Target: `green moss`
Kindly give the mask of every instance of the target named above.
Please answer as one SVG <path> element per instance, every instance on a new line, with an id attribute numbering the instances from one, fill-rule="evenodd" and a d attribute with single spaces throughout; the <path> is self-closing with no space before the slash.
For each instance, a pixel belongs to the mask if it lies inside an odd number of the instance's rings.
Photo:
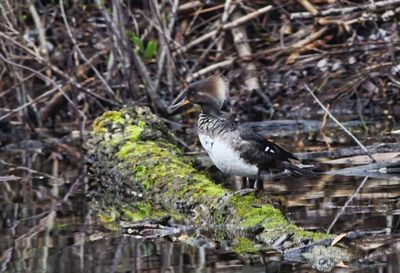
<path id="1" fill-rule="evenodd" d="M 67 229 L 70 225 L 71 224 L 61 223 L 58 223 L 54 224 L 54 225 L 52 229 L 54 231 L 61 231 Z"/>
<path id="2" fill-rule="evenodd" d="M 255 253 L 257 252 L 257 248 L 255 247 L 254 242 L 244 237 L 239 237 L 236 244 L 233 247 L 233 251 L 239 254 L 251 253 Z"/>
<path id="3" fill-rule="evenodd" d="M 142 109 L 136 113 L 127 115 L 128 110 L 124 110 L 119 112 L 112 111 L 104 113 L 101 117 L 96 120 L 93 126 L 96 133 L 107 134 L 108 124 L 126 124 L 130 124 L 120 129 L 122 133 L 116 132 L 109 134 L 109 139 L 105 140 L 104 144 L 105 148 L 109 142 L 114 147 L 121 143 L 121 145 L 115 155 L 124 163 L 124 167 L 134 170 L 135 176 L 135 180 L 143 185 L 146 190 L 151 189 L 156 182 L 160 186 L 164 183 L 170 183 L 174 178 L 178 177 L 184 180 L 189 179 L 195 180 L 194 185 L 198 182 L 209 181 L 200 185 L 196 189 L 199 195 L 203 193 L 208 193 L 214 196 L 222 195 L 224 191 L 222 187 L 216 186 L 203 175 L 195 175 L 196 172 L 191 165 L 182 160 L 180 151 L 176 146 L 161 140 L 156 142 L 149 140 L 142 139 L 142 136 L 148 125 L 146 122 L 154 122 L 154 116 L 148 113 L 146 109 Z M 131 116 L 140 116 L 136 119 Z M 149 134 L 146 130 L 145 137 Z M 156 135 L 150 135 L 151 138 Z M 195 178 L 188 178 L 191 176 Z"/>
<path id="4" fill-rule="evenodd" d="M 319 232 L 307 231 L 301 228 L 296 226 L 293 224 L 291 224 L 288 229 L 295 232 L 295 237 L 299 239 L 302 239 L 307 238 L 311 239 L 314 241 L 318 241 L 329 238 L 333 238 L 335 236 L 328 234 Z"/>
<path id="5" fill-rule="evenodd" d="M 264 237 L 274 237 L 283 232 L 288 233 L 294 232 L 296 238 L 309 238 L 316 241 L 332 237 L 330 235 L 323 233 L 307 231 L 293 224 L 289 224 L 283 215 L 281 211 L 268 204 L 262 204 L 260 200 L 253 195 L 240 196 L 236 195 L 231 198 L 232 207 L 236 210 L 238 216 L 242 219 L 240 226 L 244 228 L 253 227 L 260 224 L 264 227 L 267 232 L 262 233 Z"/>
<path id="6" fill-rule="evenodd" d="M 126 220 L 132 221 L 134 222 L 141 221 L 145 219 L 153 219 L 162 217 L 166 215 L 166 213 L 159 211 L 155 211 L 153 208 L 152 204 L 148 202 L 138 202 L 134 205 L 135 209 L 128 208 L 124 208 L 122 209 L 123 215 L 127 218 Z"/>
<path id="7" fill-rule="evenodd" d="M 137 222 L 145 220 L 155 220 L 160 219 L 166 216 L 170 216 L 175 222 L 182 221 L 183 216 L 175 211 L 168 210 L 156 209 L 153 206 L 150 202 L 135 202 L 137 203 L 127 205 L 124 207 L 119 209 L 119 211 L 112 207 L 107 210 L 100 213 L 98 215 L 100 221 L 104 226 L 110 230 L 115 231 L 121 230 L 120 229 L 119 221 L 122 220 L 126 221 Z"/>
<path id="8" fill-rule="evenodd" d="M 98 215 L 101 224 L 102 222 L 103 226 L 110 230 L 114 231 L 118 231 L 120 228 L 118 224 L 116 223 L 116 219 L 118 214 L 115 209 L 111 208 L 110 210 L 104 211 Z"/>
<path id="9" fill-rule="evenodd" d="M 197 171 L 189 164 L 184 161 L 174 145 L 167 143 L 157 143 L 153 141 L 138 141 L 128 141 L 123 144 L 117 153 L 117 157 L 126 162 L 130 162 L 135 172 L 135 180 L 140 183 L 148 190 L 152 188 L 156 182 L 160 186 L 174 183 L 174 179 L 178 178 L 182 179 L 182 187 L 188 186 L 193 190 L 196 197 L 206 194 L 213 196 L 221 196 L 226 192 L 222 187 L 211 182 L 205 175 L 197 174 Z M 127 137 L 130 138 L 129 134 Z"/>
<path id="10" fill-rule="evenodd" d="M 147 127 L 145 122 L 141 120 L 139 120 L 137 124 L 138 126 L 142 128 L 146 128 Z"/>
<path id="11" fill-rule="evenodd" d="M 268 242 L 290 232 L 294 232 L 296 238 L 310 238 L 315 240 L 326 239 L 330 235 L 306 231 L 288 223 L 281 212 L 252 194 L 242 196 L 236 195 L 211 181 L 207 176 L 194 169 L 191 164 L 184 159 L 179 149 L 174 145 L 168 142 L 164 127 L 158 123 L 157 118 L 145 109 L 131 113 L 126 110 L 119 112 L 108 112 L 94 122 L 94 132 L 103 136 L 100 144 L 107 148 L 112 145 L 112 151 L 109 156 L 116 162 L 113 166 L 117 167 L 124 181 L 132 181 L 141 185 L 149 201 L 127 205 L 118 211 L 128 220 L 137 222 L 146 219 L 156 219 L 170 214 L 175 220 L 184 216 L 176 211 L 175 205 L 181 202 L 186 202 L 189 206 L 194 205 L 196 213 L 194 220 L 203 225 L 207 223 L 214 225 L 220 225 L 226 232 L 226 225 L 234 224 L 237 229 L 244 230 L 259 224 L 263 226 L 265 231 L 258 235 L 262 242 Z M 244 237 L 239 237 L 234 244 L 234 251 L 238 253 L 253 253 L 257 251 L 253 241 Z M 109 223 L 117 219 L 111 210 L 111 215 L 100 215 L 102 223 Z M 167 210 L 155 209 L 151 200 L 153 194 L 164 200 L 152 200 Z M 224 237 L 221 231 L 221 238 Z M 229 200 L 227 205 L 225 200 Z M 201 204 L 205 206 L 196 205 Z"/>
<path id="12" fill-rule="evenodd" d="M 262 204 L 261 201 L 251 194 L 244 196 L 235 195 L 231 198 L 230 202 L 232 206 L 236 211 L 238 216 L 242 219 L 241 225 L 245 228 L 252 227 L 258 224 L 263 225 L 265 229 L 281 228 L 287 226 L 288 224 L 281 212 L 270 205 L 266 204 Z"/>
<path id="13" fill-rule="evenodd" d="M 116 218 L 117 214 L 116 210 L 114 209 L 110 209 L 107 211 L 102 212 L 104 213 L 99 214 L 100 221 L 103 223 L 114 222 Z"/>
<path id="14" fill-rule="evenodd" d="M 115 146 L 122 142 L 123 138 L 124 137 L 120 134 L 115 133 L 112 137 L 111 142 L 110 142 L 112 146 Z"/>
<path id="15" fill-rule="evenodd" d="M 105 127 L 106 124 L 123 124 L 125 121 L 122 111 L 109 111 L 107 112 L 106 112 L 101 116 L 95 120 L 93 124 L 93 128 L 96 133 L 104 133 L 108 131 Z"/>
<path id="16" fill-rule="evenodd" d="M 127 136 L 127 139 L 131 141 L 135 141 L 139 139 L 140 136 L 144 129 L 143 128 L 139 126 L 135 126 L 131 125 L 126 127 L 124 132 Z"/>
<path id="17" fill-rule="evenodd" d="M 226 192 L 226 190 L 220 185 L 210 182 L 208 178 L 204 175 L 198 175 L 198 174 L 193 177 L 194 183 L 189 185 L 193 191 L 194 197 L 196 200 L 202 196 L 213 197 L 219 197 L 223 196 Z"/>
<path id="18" fill-rule="evenodd" d="M 124 220 L 135 222 L 141 221 L 145 219 L 146 217 L 140 211 L 136 211 L 128 209 L 122 209 L 122 210 L 124 216 Z"/>

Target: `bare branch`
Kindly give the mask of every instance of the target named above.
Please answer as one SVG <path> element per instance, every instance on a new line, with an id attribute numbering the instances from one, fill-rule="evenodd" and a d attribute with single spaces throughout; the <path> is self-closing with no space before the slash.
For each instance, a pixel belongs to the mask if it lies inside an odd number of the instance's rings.
<path id="1" fill-rule="evenodd" d="M 348 206 L 354 198 L 359 192 L 365 184 L 367 181 L 369 177 L 367 175 L 355 191 L 346 202 L 338 213 L 334 219 L 331 223 L 327 230 L 327 233 L 330 233 L 332 229 L 341 215 L 343 214 Z"/>
<path id="2" fill-rule="evenodd" d="M 329 116 L 329 117 L 339 125 L 341 129 L 345 131 L 363 150 L 370 158 L 372 162 L 375 162 L 375 160 L 366 147 L 349 131 L 342 123 L 338 121 L 322 103 L 307 85 L 305 85 L 305 87 L 306 89 L 318 104 Z"/>
<path id="3" fill-rule="evenodd" d="M 342 14 L 353 13 L 351 12 L 366 10 L 375 9 L 379 7 L 386 7 L 390 5 L 394 5 L 400 3 L 400 0 L 388 0 L 384 1 L 372 1 L 368 4 L 364 4 L 357 6 L 349 7 L 337 8 L 333 8 L 321 11 L 317 14 L 320 16 L 327 16 L 335 14 Z M 297 12 L 299 13 L 294 13 L 290 14 L 290 18 L 292 19 L 307 18 L 311 18 L 317 15 L 310 12 Z"/>
<path id="4" fill-rule="evenodd" d="M 267 6 L 248 14 L 222 26 L 221 29 L 225 31 L 238 26 L 247 22 L 255 18 L 272 10 L 272 6 Z M 181 53 L 185 52 L 189 49 L 196 45 L 213 37 L 220 31 L 218 30 L 213 30 L 201 36 L 184 46 L 180 48 L 177 52 L 178 54 Z"/>
<path id="5" fill-rule="evenodd" d="M 95 73 L 104 86 L 106 91 L 115 99 L 116 97 L 114 92 L 101 74 L 93 64 L 88 60 L 79 47 L 75 38 L 73 35 L 66 16 L 64 8 L 64 4 L 63 0 L 60 0 L 59 3 L 60 8 L 62 17 L 67 30 L 68 36 L 70 37 L 71 41 L 73 44 L 80 57 L 88 64 Z"/>

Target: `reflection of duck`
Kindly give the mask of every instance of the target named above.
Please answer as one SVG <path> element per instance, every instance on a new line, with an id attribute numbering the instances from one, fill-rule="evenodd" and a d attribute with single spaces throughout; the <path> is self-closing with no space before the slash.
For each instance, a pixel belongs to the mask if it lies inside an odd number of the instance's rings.
<path id="1" fill-rule="evenodd" d="M 220 75 L 216 75 L 190 84 L 186 90 L 179 96 L 169 108 L 170 112 L 174 111 L 180 107 L 189 103 L 199 104 L 202 110 L 198 122 L 198 131 L 200 142 L 209 155 L 214 164 L 224 173 L 246 177 L 257 177 L 258 182 L 261 172 L 276 169 L 281 171 L 288 170 L 293 176 L 312 175 L 311 171 L 297 167 L 290 162 L 289 159 L 297 159 L 294 155 L 288 152 L 276 144 L 267 140 L 264 136 L 256 133 L 250 126 L 240 125 L 222 117 L 220 110 L 225 99 L 228 89 L 228 84 L 226 79 Z M 257 188 L 261 186 L 256 183 Z"/>

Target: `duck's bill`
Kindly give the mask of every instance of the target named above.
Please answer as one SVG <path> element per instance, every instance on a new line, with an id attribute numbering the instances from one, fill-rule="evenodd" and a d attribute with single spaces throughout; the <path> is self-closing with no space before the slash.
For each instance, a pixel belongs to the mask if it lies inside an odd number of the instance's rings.
<path id="1" fill-rule="evenodd" d="M 178 109 L 179 108 L 191 102 L 186 96 L 186 92 L 181 92 L 179 95 L 172 103 L 168 108 L 168 112 L 171 113 Z"/>

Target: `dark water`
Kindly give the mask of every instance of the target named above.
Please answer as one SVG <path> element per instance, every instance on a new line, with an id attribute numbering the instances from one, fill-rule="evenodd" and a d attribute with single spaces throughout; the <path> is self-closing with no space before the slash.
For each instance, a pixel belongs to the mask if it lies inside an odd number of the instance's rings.
<path id="1" fill-rule="evenodd" d="M 314 272 L 308 265 L 284 263 L 275 255 L 266 258 L 267 263 L 263 265 L 258 257 L 239 257 L 234 254 L 200 248 L 176 242 L 170 242 L 164 239 L 150 240 L 139 239 L 118 233 L 111 233 L 101 227 L 92 211 L 86 206 L 83 180 L 53 180 L 33 175 L 17 181 L 1 182 L 1 214 L 2 226 L 0 236 L 1 270 L 5 272 Z M 372 259 L 374 263 L 368 267 L 353 269 L 336 268 L 334 272 L 399 272 L 399 225 L 399 207 L 400 181 L 396 179 L 374 179 L 370 178 L 341 215 L 332 230 L 335 234 L 352 230 L 379 230 L 387 233 L 370 237 L 366 240 L 361 240 L 354 243 L 354 250 L 360 257 L 364 257 L 380 248 L 385 249 Z M 326 230 L 350 196 L 360 184 L 363 178 L 345 177 L 328 177 L 318 180 L 308 181 L 303 179 L 271 182 L 266 183 L 266 190 L 273 195 L 284 196 L 281 202 L 290 221 L 311 230 Z"/>
<path id="2" fill-rule="evenodd" d="M 15 151 L 2 158 L 3 175 L 15 175 L 22 178 L 18 180 L 3 179 L 0 183 L 0 272 L 186 272 L 315 272 L 309 265 L 288 263 L 282 260 L 276 253 L 264 254 L 263 258 L 255 256 L 240 257 L 227 251 L 206 249 L 164 239 L 150 240 L 139 239 L 116 232 L 110 232 L 100 225 L 95 213 L 88 207 L 85 195 L 85 177 L 82 173 L 80 165 L 56 156 L 49 157 L 34 151 Z M 265 182 L 265 189 L 271 196 L 276 196 L 290 221 L 309 230 L 326 231 L 332 224 L 332 233 L 338 234 L 348 231 L 378 231 L 378 234 L 353 242 L 350 246 L 354 254 L 367 261 L 362 267 L 337 268 L 332 272 L 400 272 L 400 222 L 399 213 L 400 179 L 396 177 L 384 178 L 369 178 L 360 186 L 365 177 L 323 176 L 315 179 L 293 179 Z M 349 203 L 349 198 L 358 188 L 358 192 Z"/>

